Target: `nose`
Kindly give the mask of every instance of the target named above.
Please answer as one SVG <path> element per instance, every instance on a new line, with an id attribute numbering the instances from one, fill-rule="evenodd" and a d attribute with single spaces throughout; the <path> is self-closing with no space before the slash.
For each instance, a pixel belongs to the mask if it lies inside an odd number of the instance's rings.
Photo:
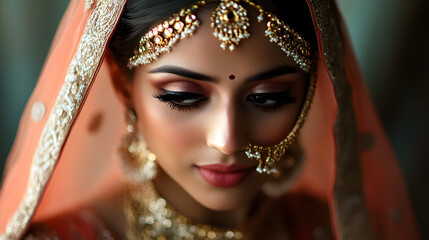
<path id="1" fill-rule="evenodd" d="M 216 111 L 216 116 L 213 117 L 208 127 L 209 130 L 207 136 L 207 145 L 218 150 L 226 155 L 230 155 L 238 152 L 239 151 L 244 150 L 247 144 L 246 135 L 245 129 L 247 124 L 242 121 L 245 119 L 242 112 L 239 111 L 239 107 L 234 107 L 231 102 L 219 107 L 218 111 Z"/>

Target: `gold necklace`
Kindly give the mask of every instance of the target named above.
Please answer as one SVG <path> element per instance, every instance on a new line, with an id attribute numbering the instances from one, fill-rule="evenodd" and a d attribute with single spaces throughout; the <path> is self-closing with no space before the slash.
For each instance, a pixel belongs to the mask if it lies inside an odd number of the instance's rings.
<path id="1" fill-rule="evenodd" d="M 158 195 L 151 181 L 140 185 L 128 185 L 125 201 L 125 213 L 127 221 L 127 239 L 133 240 L 136 239 L 159 239 L 168 240 L 185 239 L 200 240 L 207 239 L 214 240 L 223 239 L 240 240 L 253 238 L 251 231 L 255 229 L 262 221 L 266 216 L 271 205 L 264 202 L 253 217 L 245 227 L 234 229 L 221 228 L 212 226 L 205 224 L 195 224 L 187 217 L 182 215 L 176 211 L 167 203 L 165 199 Z"/>

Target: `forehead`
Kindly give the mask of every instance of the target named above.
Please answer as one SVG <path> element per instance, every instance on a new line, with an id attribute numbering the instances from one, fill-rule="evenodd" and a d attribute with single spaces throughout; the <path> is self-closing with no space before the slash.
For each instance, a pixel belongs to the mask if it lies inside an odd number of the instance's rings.
<path id="1" fill-rule="evenodd" d="M 196 13 L 197 17 L 200 21 L 200 25 L 193 35 L 180 40 L 172 46 L 171 52 L 162 55 L 155 61 L 144 67 L 149 70 L 164 65 L 174 65 L 194 69 L 198 69 L 199 71 L 213 74 L 226 72 L 230 73 L 251 75 L 260 71 L 283 65 L 287 65 L 294 66 L 299 69 L 298 65 L 281 50 L 280 47 L 270 41 L 265 35 L 266 22 L 257 22 L 256 18 L 257 14 L 253 9 L 248 9 L 249 19 L 250 19 L 249 38 L 241 40 L 239 44 L 234 51 L 224 50 L 220 47 L 221 41 L 213 35 L 214 29 L 210 26 L 211 22 L 210 18 L 215 7 L 205 6 Z"/>

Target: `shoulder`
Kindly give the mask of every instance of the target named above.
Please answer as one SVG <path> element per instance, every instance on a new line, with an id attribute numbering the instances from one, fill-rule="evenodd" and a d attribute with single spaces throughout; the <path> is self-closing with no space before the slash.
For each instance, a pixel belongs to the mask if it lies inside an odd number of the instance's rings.
<path id="1" fill-rule="evenodd" d="M 38 239 L 47 239 L 58 240 L 62 239 L 66 240 L 83 239 L 81 240 L 90 239 L 101 239 L 110 240 L 117 239 L 105 223 L 99 218 L 95 212 L 86 208 L 84 209 L 80 209 L 76 211 L 70 212 L 45 220 L 46 221 L 32 223 L 29 229 L 23 239 L 27 240 Z"/>

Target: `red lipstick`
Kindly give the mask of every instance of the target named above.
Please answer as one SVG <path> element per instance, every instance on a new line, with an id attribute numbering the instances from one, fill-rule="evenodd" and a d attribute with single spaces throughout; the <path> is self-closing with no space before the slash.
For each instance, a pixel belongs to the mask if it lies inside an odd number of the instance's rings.
<path id="1" fill-rule="evenodd" d="M 205 181 L 214 186 L 224 188 L 229 188 L 234 187 L 238 185 L 247 178 L 248 175 L 253 171 L 255 167 L 253 166 L 237 164 L 228 165 L 218 164 L 212 164 L 208 165 L 204 165 L 196 166 L 198 171 Z"/>

